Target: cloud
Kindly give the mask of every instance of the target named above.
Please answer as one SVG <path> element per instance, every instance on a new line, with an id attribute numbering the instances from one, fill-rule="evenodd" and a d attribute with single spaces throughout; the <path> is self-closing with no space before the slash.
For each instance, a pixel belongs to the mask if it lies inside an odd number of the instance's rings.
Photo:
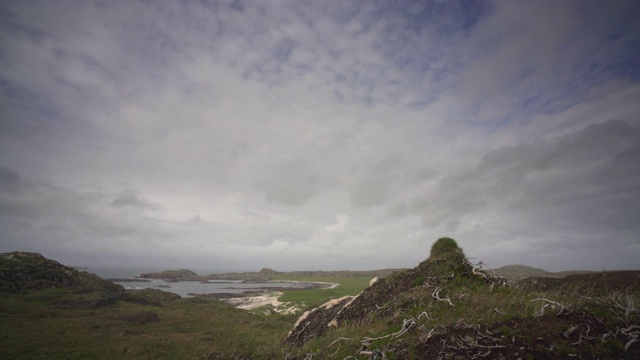
<path id="1" fill-rule="evenodd" d="M 640 129 L 617 119 L 598 124 L 592 124 L 576 132 L 555 138 L 551 141 L 540 141 L 499 148 L 484 155 L 475 167 L 464 172 L 443 177 L 431 190 L 404 207 L 394 207 L 396 211 L 403 208 L 410 213 L 420 214 L 426 226 L 440 228 L 449 232 L 475 234 L 478 239 L 489 234 L 518 242 L 518 238 L 533 236 L 528 242 L 539 254 L 577 247 L 599 248 L 604 238 L 610 244 L 634 251 L 638 232 L 635 215 L 640 209 L 630 199 L 640 196 L 638 160 L 636 156 L 640 150 Z"/>
<path id="2" fill-rule="evenodd" d="M 336 223 L 331 225 L 329 225 L 325 228 L 327 233 L 340 232 L 341 232 L 345 230 L 345 229 L 348 225 L 350 221 L 348 215 L 339 213 L 335 216 Z"/>
<path id="3" fill-rule="evenodd" d="M 319 169 L 311 162 L 300 160 L 289 161 L 275 169 L 273 177 L 269 179 L 265 185 L 265 200 L 288 205 L 301 205 L 320 192 L 321 188 L 321 175 L 318 171 Z"/>
<path id="4" fill-rule="evenodd" d="M 159 206 L 151 203 L 143 199 L 139 198 L 135 191 L 129 190 L 124 191 L 113 200 L 112 206 L 116 208 L 120 208 L 127 207 L 142 210 L 149 209 L 154 210 L 159 208 Z"/>
<path id="5" fill-rule="evenodd" d="M 473 58 L 463 70 L 460 77 L 460 94 L 470 103 L 472 111 L 466 115 L 474 121 L 498 123 L 514 117 L 521 111 L 548 111 L 559 110 L 575 104 L 593 85 L 619 75 L 618 70 L 626 71 L 632 64 L 627 61 L 628 51 L 622 43 L 637 41 L 637 37 L 629 32 L 611 28 L 629 26 L 623 19 L 625 11 L 638 12 L 635 6 L 627 8 L 621 2 L 618 9 L 610 8 L 604 9 L 596 4 L 587 4 L 576 2 L 543 2 L 535 4 L 527 2 L 496 3 L 489 15 L 480 20 L 468 43 L 472 45 L 465 55 Z M 615 67 L 606 67 L 612 58 L 620 58 Z"/>
<path id="6" fill-rule="evenodd" d="M 631 215 L 637 212 L 637 141 L 640 116 L 637 66 L 640 5 L 623 1 L 607 7 L 597 2 L 383 2 L 369 3 L 345 2 L 121 2 L 36 1 L 5 4 L 0 12 L 0 189 L 2 233 L 0 250 L 46 248 L 63 258 L 73 250 L 109 262 L 138 262 L 189 265 L 288 268 L 360 268 L 410 266 L 426 258 L 430 243 L 445 234 L 457 238 L 467 251 L 497 265 L 515 261 L 552 268 L 573 252 L 603 266 L 637 267 L 637 230 Z M 563 267 L 584 267 L 577 257 Z"/>

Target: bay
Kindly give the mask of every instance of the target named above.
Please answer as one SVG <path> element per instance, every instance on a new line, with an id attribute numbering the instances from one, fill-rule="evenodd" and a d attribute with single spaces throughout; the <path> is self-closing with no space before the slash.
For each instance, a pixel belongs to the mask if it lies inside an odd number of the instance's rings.
<path id="1" fill-rule="evenodd" d="M 227 293 L 238 294 L 244 292 L 261 292 L 286 288 L 290 289 L 297 288 L 302 289 L 317 286 L 317 284 L 301 282 L 278 281 L 258 282 L 245 283 L 241 281 L 213 281 L 203 282 L 191 281 L 169 282 L 158 279 L 144 279 L 152 281 L 147 282 L 139 281 L 115 282 L 130 290 L 137 290 L 149 288 L 157 289 L 178 294 L 182 297 L 190 297 L 190 294 L 206 294 Z"/>
<path id="2" fill-rule="evenodd" d="M 206 282 L 192 281 L 170 282 L 159 279 L 143 279 L 146 281 L 137 281 L 140 274 L 162 271 L 164 269 L 136 267 L 88 267 L 82 270 L 94 273 L 105 279 L 121 279 L 128 278 L 132 280 L 124 282 L 113 281 L 115 283 L 121 285 L 126 289 L 131 290 L 139 290 L 149 288 L 175 293 L 183 297 L 190 297 L 190 294 L 208 294 L 227 293 L 238 294 L 244 292 L 261 292 L 283 288 L 293 289 L 294 288 L 308 288 L 317 287 L 318 283 L 286 281 L 246 282 L 239 280 L 223 280 L 225 281 L 211 280 Z M 203 274 L 209 274 L 213 272 L 199 272 Z M 332 284 L 325 284 L 327 288 Z"/>

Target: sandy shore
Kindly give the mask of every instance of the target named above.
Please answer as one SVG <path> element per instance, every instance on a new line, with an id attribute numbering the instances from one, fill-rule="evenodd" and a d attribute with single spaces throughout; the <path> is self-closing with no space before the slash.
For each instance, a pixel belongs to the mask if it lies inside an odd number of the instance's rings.
<path id="1" fill-rule="evenodd" d="M 274 280 L 276 281 L 283 282 L 298 283 L 311 284 L 318 285 L 313 287 L 314 288 L 332 289 L 337 287 L 340 284 L 336 283 L 325 282 L 309 281 L 288 280 Z"/>
<path id="2" fill-rule="evenodd" d="M 243 297 L 224 299 L 224 301 L 238 308 L 243 309 L 252 309 L 263 306 L 270 305 L 277 307 L 284 304 L 284 303 L 278 301 L 278 298 L 284 294 L 281 292 L 272 292 L 270 293 L 266 293 L 258 296 L 250 297 Z"/>
<path id="3" fill-rule="evenodd" d="M 267 292 L 257 296 L 241 297 L 223 299 L 221 300 L 238 308 L 248 310 L 264 306 L 270 305 L 277 308 L 283 305 L 287 305 L 290 303 L 285 303 L 278 301 L 278 298 L 283 295 L 283 292 L 277 291 Z M 309 283 L 318 284 L 317 288 L 331 289 L 337 287 L 338 283 L 319 282 L 299 281 L 277 280 L 285 282 L 284 281 L 296 283 Z M 280 311 L 276 309 L 277 312 L 284 313 L 294 312 L 298 310 L 295 306 L 291 307 L 287 306 Z"/>

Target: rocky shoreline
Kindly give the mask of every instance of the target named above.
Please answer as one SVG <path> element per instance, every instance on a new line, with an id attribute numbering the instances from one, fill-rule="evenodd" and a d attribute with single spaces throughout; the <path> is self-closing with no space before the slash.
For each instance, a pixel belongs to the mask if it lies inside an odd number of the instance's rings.
<path id="1" fill-rule="evenodd" d="M 237 277 L 231 278 L 224 275 L 216 275 L 216 277 L 228 277 L 223 280 L 215 279 L 211 279 L 212 276 L 186 276 L 182 278 L 171 276 L 167 278 L 163 278 L 157 275 L 163 273 L 159 273 L 152 276 L 148 274 L 141 274 L 140 277 L 132 278 L 113 278 L 107 279 L 113 282 L 128 283 L 140 282 L 147 283 L 162 281 L 162 285 L 156 285 L 165 292 L 183 294 L 180 296 L 214 299 L 225 302 L 238 308 L 248 310 L 266 306 L 271 306 L 273 311 L 279 313 L 294 313 L 300 310 L 298 308 L 279 301 L 279 297 L 283 295 L 284 291 L 295 289 L 329 289 L 337 287 L 337 283 L 309 281 L 283 280 L 275 278 L 261 280 L 255 279 L 240 279 Z M 194 292 L 184 293 L 172 291 L 171 283 L 189 283 L 187 282 L 226 284 L 254 284 L 257 286 L 246 291 L 208 292 Z M 288 283 L 294 286 L 263 286 L 270 283 Z M 178 272 L 170 271 L 172 276 Z M 239 289 L 232 286 L 227 289 Z"/>
<path id="2" fill-rule="evenodd" d="M 290 288 L 265 288 L 264 291 L 248 291 L 240 293 L 221 293 L 199 294 L 191 293 L 187 295 L 196 297 L 211 298 L 223 301 L 240 309 L 249 310 L 265 306 L 272 306 L 275 312 L 285 314 L 298 312 L 300 309 L 294 306 L 288 306 L 288 303 L 277 300 L 283 295 L 283 290 L 290 290 Z M 300 284 L 305 284 L 304 289 L 331 289 L 340 285 L 336 283 L 322 282 L 298 281 L 282 280 L 276 280 L 280 282 L 290 282 Z"/>

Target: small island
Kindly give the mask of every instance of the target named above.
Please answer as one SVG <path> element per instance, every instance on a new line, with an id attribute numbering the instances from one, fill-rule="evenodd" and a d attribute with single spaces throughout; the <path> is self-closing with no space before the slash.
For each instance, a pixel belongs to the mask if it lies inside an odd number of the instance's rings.
<path id="1" fill-rule="evenodd" d="M 145 279 L 153 279 L 172 280 L 176 280 L 193 281 L 198 278 L 198 274 L 192 270 L 184 269 L 179 269 L 177 270 L 166 270 L 161 272 L 145 273 L 142 274 L 138 277 Z"/>

